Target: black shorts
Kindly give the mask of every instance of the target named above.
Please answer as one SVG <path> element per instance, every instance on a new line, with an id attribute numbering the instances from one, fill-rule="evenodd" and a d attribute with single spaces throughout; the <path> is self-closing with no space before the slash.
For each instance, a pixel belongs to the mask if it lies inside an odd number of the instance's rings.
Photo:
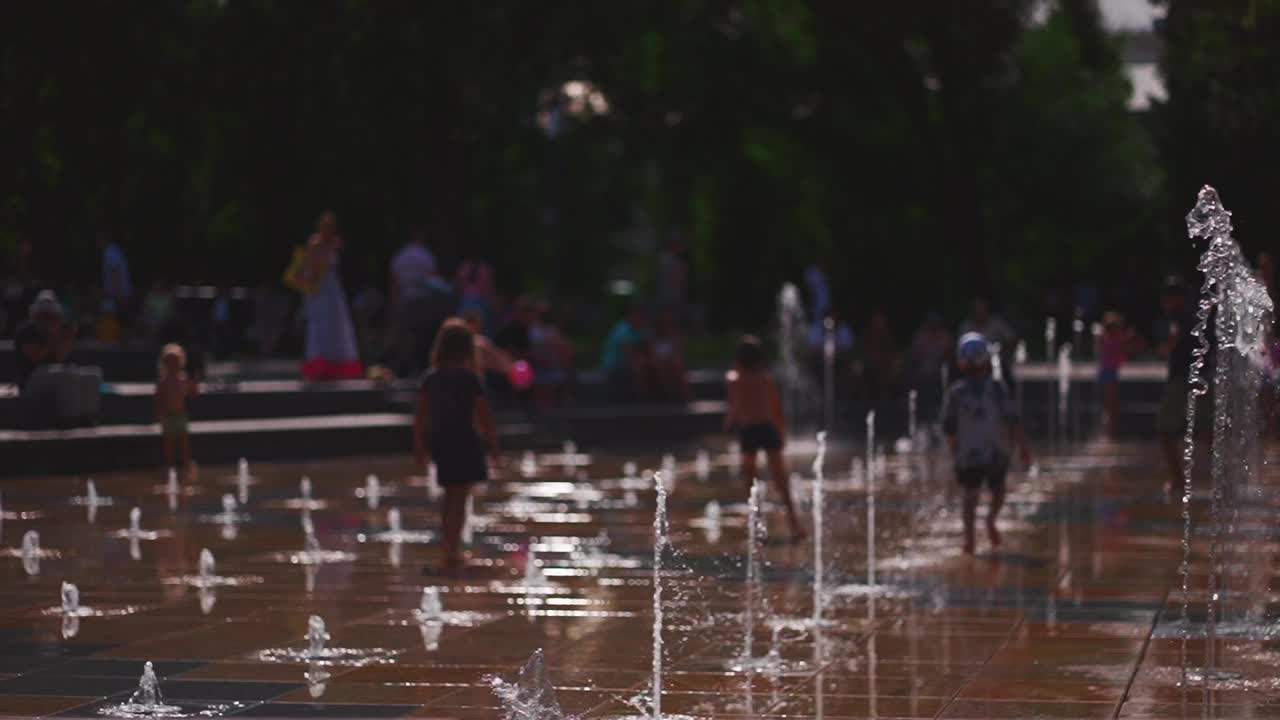
<path id="1" fill-rule="evenodd" d="M 756 452 L 760 450 L 773 451 L 782 448 L 782 441 L 777 427 L 771 422 L 763 422 L 745 426 L 739 429 L 739 440 L 742 452 Z"/>
<path id="2" fill-rule="evenodd" d="M 979 489 L 985 484 L 993 492 L 1004 492 L 1008 467 L 1004 465 L 984 465 L 968 467 L 956 467 L 957 482 L 966 489 Z"/>
<path id="3" fill-rule="evenodd" d="M 431 443 L 432 459 L 435 463 L 437 471 L 436 479 L 440 486 L 468 485 L 488 480 L 488 469 L 484 452 L 478 441 L 470 442 L 456 440 L 449 442 L 433 439 Z"/>

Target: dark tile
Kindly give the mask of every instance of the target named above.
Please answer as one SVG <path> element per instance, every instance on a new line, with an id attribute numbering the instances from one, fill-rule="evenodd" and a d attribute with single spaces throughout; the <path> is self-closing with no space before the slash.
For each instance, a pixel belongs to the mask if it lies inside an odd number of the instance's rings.
<path id="1" fill-rule="evenodd" d="M 0 655 L 0 673 L 9 674 L 22 674 L 56 666 L 66 662 L 64 659 L 33 656 L 22 656 Z"/>
<path id="2" fill-rule="evenodd" d="M 85 658 L 66 661 L 29 673 L 31 675 L 46 677 L 51 676 L 120 677 L 140 678 L 145 664 L 137 661 L 127 660 Z M 163 683 L 167 677 L 184 673 L 204 665 L 200 662 L 166 661 L 158 661 L 153 664 L 155 672 Z"/>
<path id="3" fill-rule="evenodd" d="M 90 677 L 35 675 L 25 675 L 0 682 L 0 695 L 39 695 L 104 697 L 136 688 L 138 680 L 136 677 Z"/>
<path id="4" fill-rule="evenodd" d="M 114 647 L 114 645 L 92 644 L 72 644 L 29 642 L 18 642 L 16 643 L 5 643 L 3 647 L 3 654 L 9 656 L 54 659 L 60 659 L 90 656 Z"/>
<path id="5" fill-rule="evenodd" d="M 161 683 L 161 689 L 166 698 L 177 700 L 206 701 L 266 701 L 306 686 L 304 682 L 294 683 L 269 683 L 234 681 L 207 681 L 175 679 Z"/>
<path id="6" fill-rule="evenodd" d="M 358 705 L 311 703 L 267 703 L 246 709 L 235 715 L 239 717 L 263 717 L 286 718 L 296 717 L 323 718 L 386 718 L 403 717 L 416 710 L 417 706 L 401 705 Z"/>

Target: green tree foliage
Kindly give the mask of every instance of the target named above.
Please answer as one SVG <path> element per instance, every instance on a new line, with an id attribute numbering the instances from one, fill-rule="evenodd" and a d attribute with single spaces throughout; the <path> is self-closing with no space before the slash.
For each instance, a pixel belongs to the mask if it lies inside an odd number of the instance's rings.
<path id="1" fill-rule="evenodd" d="M 776 287 L 817 257 L 826 258 L 845 308 L 882 303 L 908 323 L 927 305 L 956 304 L 973 293 L 1003 290 L 1006 304 L 1038 303 L 1044 282 L 1105 272 L 1108 247 L 1156 247 L 1161 178 L 1142 127 L 1125 109 L 1128 88 L 1114 47 L 1088 3 L 1065 3 L 1042 25 L 1030 23 L 1031 0 L 866 4 L 841 0 L 685 0 L 681 2 L 411 2 L 407 0 L 188 0 L 163 3 L 81 0 L 0 5 L 0 239 L 30 232 L 44 257 L 86 275 L 93 266 L 92 235 L 100 227 L 126 239 L 142 277 L 249 282 L 274 279 L 321 209 L 337 210 L 349 240 L 348 272 L 372 279 L 413 224 L 426 223 L 446 264 L 480 253 L 493 261 L 505 286 L 587 298 L 599 295 L 614 271 L 644 283 L 650 256 L 621 250 L 616 238 L 631 231 L 657 238 L 678 227 L 689 237 L 694 290 L 721 323 L 755 324 L 768 315 Z M 571 118 L 553 138 L 538 124 L 563 82 L 584 79 L 604 90 L 608 109 Z"/>
<path id="2" fill-rule="evenodd" d="M 1261 250 L 1274 247 L 1280 231 L 1280 217 L 1276 214 L 1270 172 L 1280 164 L 1280 127 L 1275 120 L 1280 109 L 1280 77 L 1274 70 L 1280 46 L 1280 2 L 1269 0 L 1226 0 L 1210 3 L 1165 0 L 1165 52 L 1162 64 L 1170 99 L 1158 110 L 1160 139 L 1169 168 L 1169 189 L 1175 212 L 1169 214 L 1170 234 L 1186 242 L 1181 220 L 1202 184 L 1215 184 L 1234 214 L 1233 222 L 1246 249 Z"/>

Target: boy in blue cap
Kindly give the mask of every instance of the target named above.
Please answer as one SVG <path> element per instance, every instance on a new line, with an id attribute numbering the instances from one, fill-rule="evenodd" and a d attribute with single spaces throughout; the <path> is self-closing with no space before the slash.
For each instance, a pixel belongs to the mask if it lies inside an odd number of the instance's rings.
<path id="1" fill-rule="evenodd" d="M 989 539 L 994 548 L 1002 541 L 995 522 L 1005 498 L 1005 479 L 1010 459 L 1011 445 L 1017 445 L 1024 463 L 1030 465 L 1031 456 L 1013 398 L 1004 384 L 992 377 L 989 343 L 981 333 L 968 332 L 959 339 L 957 347 L 957 364 L 963 377 L 951 385 L 944 400 L 942 419 L 954 459 L 957 479 L 963 490 L 964 553 L 972 555 L 975 548 L 975 515 L 980 492 L 984 482 L 991 492 L 991 505 L 986 519 Z"/>

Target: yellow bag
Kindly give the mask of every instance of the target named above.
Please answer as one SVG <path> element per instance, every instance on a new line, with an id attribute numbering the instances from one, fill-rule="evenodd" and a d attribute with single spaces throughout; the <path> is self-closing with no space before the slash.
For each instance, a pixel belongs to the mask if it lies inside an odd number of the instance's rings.
<path id="1" fill-rule="evenodd" d="M 315 290 L 306 281 L 305 274 L 306 250 L 305 246 L 298 246 L 294 250 L 291 260 L 284 273 L 282 279 L 285 286 L 301 294 L 309 294 Z"/>

